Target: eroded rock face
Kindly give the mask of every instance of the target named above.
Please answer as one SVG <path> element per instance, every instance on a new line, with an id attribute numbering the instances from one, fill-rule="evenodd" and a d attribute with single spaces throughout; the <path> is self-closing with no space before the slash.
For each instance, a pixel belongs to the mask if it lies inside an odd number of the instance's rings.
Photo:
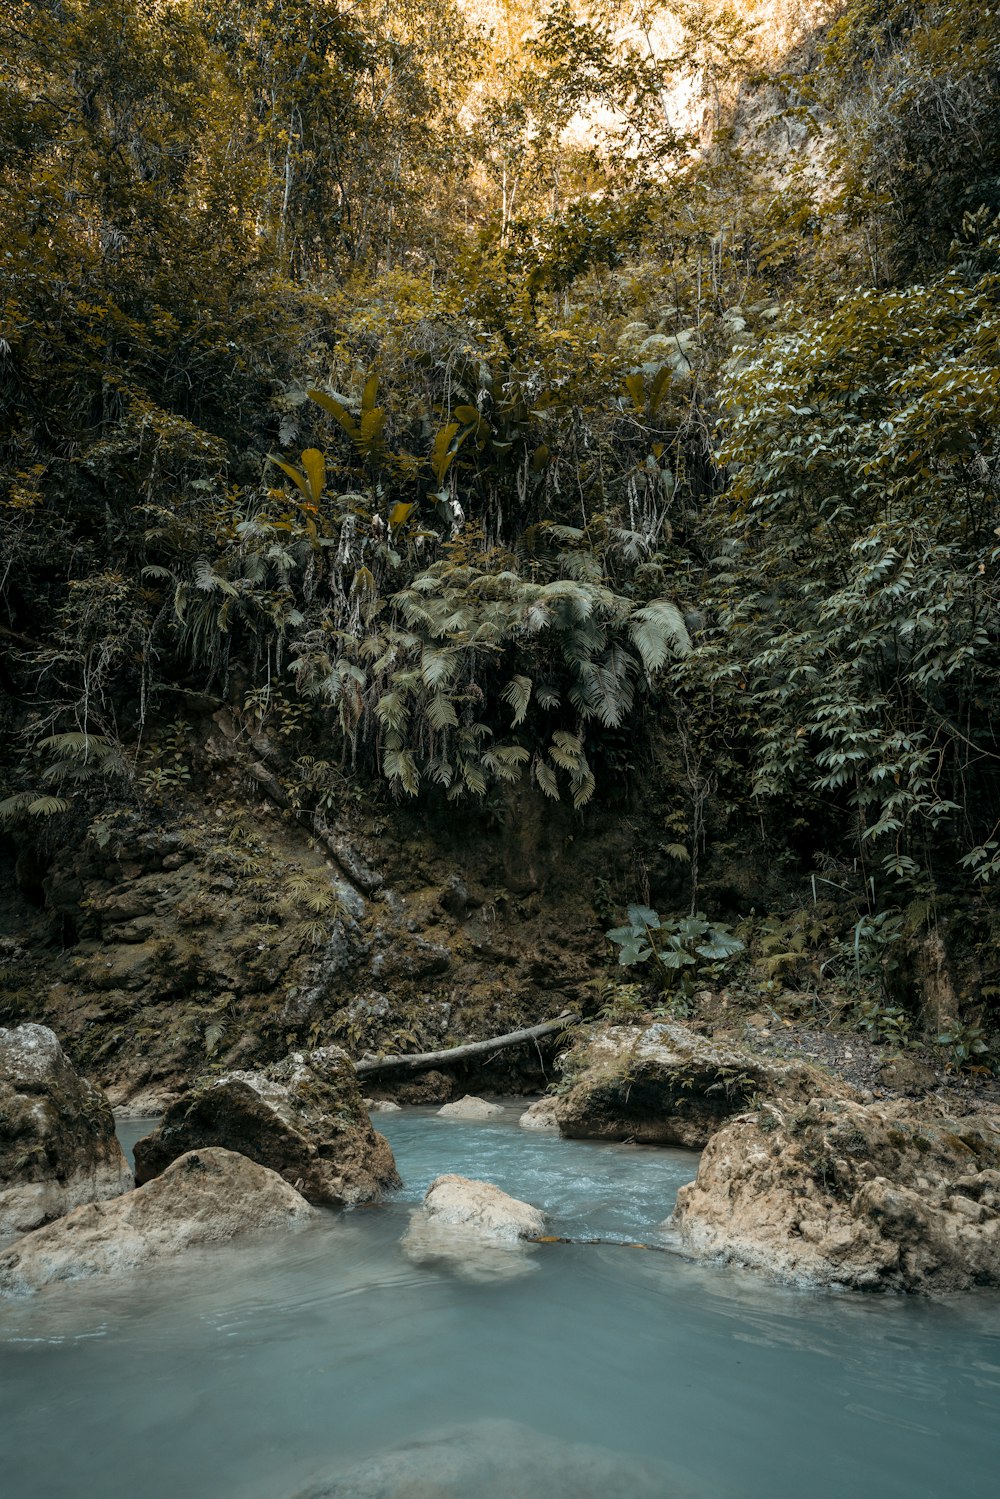
<path id="1" fill-rule="evenodd" d="M 112 1112 L 102 1092 L 74 1071 L 50 1028 L 27 1023 L 11 1030 L 0 1028 L 0 1239 L 25 1233 L 88 1202 L 114 1197 L 133 1186 L 133 1179 L 116 1138 Z"/>
<path id="2" fill-rule="evenodd" d="M 201 1087 L 169 1110 L 158 1129 L 135 1145 L 137 1181 L 146 1183 L 163 1171 L 171 1161 L 190 1150 L 216 1146 L 238 1152 L 275 1171 L 313 1203 L 339 1205 L 370 1201 L 401 1184 L 388 1142 L 373 1130 L 363 1105 L 354 1069 L 344 1051 L 330 1047 L 293 1055 L 262 1071 L 234 1071 Z"/>
<path id="3" fill-rule="evenodd" d="M 0 1254 L 0 1295 L 23 1296 L 55 1283 L 131 1273 L 153 1261 L 196 1248 L 301 1225 L 314 1214 L 304 1198 L 272 1171 L 233 1152 L 207 1148 L 183 1155 L 152 1181 L 111 1201 L 92 1203 L 20 1239 Z"/>
<path id="4" fill-rule="evenodd" d="M 795 1283 L 837 1285 L 854 1288 L 939 1293 L 1000 1284 L 1000 1111 L 951 1119 L 941 1111 L 916 1111 L 910 1102 L 866 1105 L 828 1098 L 796 1111 L 769 1106 L 733 1121 L 714 1135 L 703 1154 L 696 1181 L 682 1188 L 666 1232 L 685 1252 L 740 1264 Z"/>
<path id="5" fill-rule="evenodd" d="M 472 1095 L 466 1095 L 456 1101 L 446 1104 L 437 1111 L 439 1116 L 448 1118 L 472 1120 L 478 1120 L 501 1116 L 504 1112 L 502 1107 Z"/>
<path id="6" fill-rule="evenodd" d="M 732 1046 L 719 1045 L 676 1020 L 646 1025 L 599 1025 L 572 1050 L 565 1067 L 573 1080 L 570 1089 L 555 1100 L 556 1121 L 563 1136 L 628 1141 L 702 1149 L 717 1128 L 758 1098 L 804 1101 L 813 1096 L 856 1096 L 849 1088 L 809 1064 L 766 1059 Z"/>
<path id="7" fill-rule="evenodd" d="M 411 1214 L 410 1227 L 402 1242 L 405 1255 L 416 1263 L 441 1262 L 465 1279 L 477 1281 L 518 1276 L 533 1268 L 526 1252 L 530 1247 L 526 1242 L 544 1233 L 545 1217 L 539 1209 L 510 1196 L 492 1184 L 450 1174 L 437 1178 L 426 1191 L 422 1206 Z"/>

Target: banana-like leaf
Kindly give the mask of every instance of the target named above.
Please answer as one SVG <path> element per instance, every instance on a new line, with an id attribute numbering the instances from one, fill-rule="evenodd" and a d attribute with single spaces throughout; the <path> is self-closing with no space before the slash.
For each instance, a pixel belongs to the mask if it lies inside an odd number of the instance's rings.
<path id="1" fill-rule="evenodd" d="M 344 405 L 334 397 L 318 389 L 308 389 L 307 396 L 335 419 L 348 436 L 356 438 L 358 431 L 357 423 Z"/>
<path id="2" fill-rule="evenodd" d="M 302 468 L 306 477 L 309 494 L 312 504 L 318 505 L 323 493 L 326 481 L 326 464 L 324 454 L 316 448 L 310 448 L 302 452 L 301 457 Z"/>
<path id="3" fill-rule="evenodd" d="M 371 374 L 366 382 L 363 390 L 361 407 L 362 413 L 367 413 L 373 410 L 376 404 L 379 382 L 377 374 Z"/>
<path id="4" fill-rule="evenodd" d="M 645 382 L 642 374 L 637 372 L 627 376 L 624 383 L 633 403 L 636 412 L 642 412 L 645 399 Z"/>
<path id="5" fill-rule="evenodd" d="M 307 476 L 297 468 L 287 463 L 272 453 L 268 459 L 282 470 L 294 483 L 307 502 L 312 503 L 312 497 Z"/>
<path id="6" fill-rule="evenodd" d="M 414 502 L 396 502 L 389 513 L 388 522 L 390 529 L 395 529 L 402 526 L 416 507 Z"/>
<path id="7" fill-rule="evenodd" d="M 430 458 L 432 471 L 438 484 L 443 485 L 446 474 L 457 452 L 457 447 L 453 449 L 452 444 L 460 429 L 459 423 L 453 422 L 440 429 L 435 435 Z"/>

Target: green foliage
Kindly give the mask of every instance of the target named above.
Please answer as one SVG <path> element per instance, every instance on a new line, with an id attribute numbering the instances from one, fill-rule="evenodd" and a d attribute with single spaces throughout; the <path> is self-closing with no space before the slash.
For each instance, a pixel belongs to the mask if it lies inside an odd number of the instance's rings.
<path id="1" fill-rule="evenodd" d="M 989 1074 L 995 1070 L 991 1049 L 980 1025 L 972 1022 L 964 1023 L 957 1021 L 936 1038 L 937 1045 L 943 1049 L 947 1070 L 953 1072 L 979 1072 Z"/>
<path id="2" fill-rule="evenodd" d="M 629 904 L 626 925 L 607 931 L 606 937 L 618 950 L 618 963 L 625 968 L 651 961 L 656 970 L 663 989 L 667 991 L 678 989 L 685 993 L 693 992 L 695 984 L 717 979 L 744 949 L 744 942 L 734 935 L 726 924 L 708 921 L 703 913 L 674 919 L 661 918 L 652 908 L 636 904 Z"/>

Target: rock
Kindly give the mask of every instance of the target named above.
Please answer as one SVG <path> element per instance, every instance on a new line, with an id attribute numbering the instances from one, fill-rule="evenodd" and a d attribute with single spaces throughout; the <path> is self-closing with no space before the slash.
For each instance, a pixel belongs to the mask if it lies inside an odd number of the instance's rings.
<path id="1" fill-rule="evenodd" d="M 547 1096 L 537 1100 L 528 1107 L 521 1115 L 518 1122 L 521 1128 L 532 1130 L 547 1130 L 558 1131 L 558 1123 L 555 1111 L 555 1099 Z"/>
<path id="2" fill-rule="evenodd" d="M 0 1295 L 25 1295 L 55 1283 L 130 1273 L 150 1262 L 189 1250 L 256 1234 L 298 1226 L 314 1215 L 306 1200 L 274 1172 L 230 1151 L 211 1148 L 187 1153 L 169 1165 L 162 1176 L 109 1202 L 94 1202 L 16 1241 L 0 1254 Z"/>
<path id="3" fill-rule="evenodd" d="M 879 1069 L 879 1078 L 882 1084 L 896 1092 L 908 1094 L 924 1094 L 937 1086 L 938 1078 L 933 1068 L 914 1058 L 899 1056 L 886 1061 Z"/>
<path id="4" fill-rule="evenodd" d="M 74 1072 L 53 1032 L 42 1025 L 26 1024 L 13 1029 L 0 1028 L 0 1239 L 25 1233 L 88 1202 L 114 1197 L 133 1186 L 133 1179 L 115 1135 L 114 1116 L 101 1090 Z"/>
<path id="5" fill-rule="evenodd" d="M 465 1095 L 460 1099 L 442 1106 L 437 1112 L 440 1117 L 471 1120 L 480 1120 L 502 1115 L 504 1111 L 502 1106 L 490 1103 L 483 1099 L 470 1095 Z"/>
<path id="6" fill-rule="evenodd" d="M 665 1230 L 676 1246 L 693 1255 L 733 1262 L 796 1283 L 933 1294 L 1000 1284 L 1000 1110 L 953 1119 L 940 1109 L 915 1112 L 911 1103 L 865 1104 L 826 1098 L 797 1111 L 770 1106 L 733 1120 L 713 1136 L 702 1157 L 696 1181 L 680 1189 L 674 1214 Z"/>
<path id="7" fill-rule="evenodd" d="M 157 1118 L 167 1112 L 177 1101 L 180 1096 L 175 1090 L 154 1086 L 141 1089 L 137 1092 L 128 1088 L 108 1089 L 107 1096 L 112 1105 L 115 1118 L 120 1121 Z"/>
<path id="8" fill-rule="evenodd" d="M 297 1499 L 469 1499 L 469 1495 L 502 1496 L 512 1499 L 606 1499 L 627 1494 L 630 1499 L 680 1499 L 680 1493 L 667 1470 L 633 1460 L 619 1452 L 580 1443 L 568 1443 L 508 1420 L 487 1420 L 427 1434 L 392 1451 L 355 1466 L 300 1495 Z"/>
<path id="9" fill-rule="evenodd" d="M 405 1254 L 415 1263 L 442 1262 L 465 1279 L 477 1281 L 516 1276 L 534 1268 L 526 1253 L 530 1246 L 522 1242 L 540 1236 L 544 1230 L 545 1220 L 543 1212 L 506 1194 L 496 1186 L 455 1175 L 438 1177 L 426 1191 L 422 1206 L 411 1214 L 409 1230 L 401 1243 Z"/>
<path id="10" fill-rule="evenodd" d="M 273 1170 L 311 1202 L 339 1205 L 372 1200 L 401 1183 L 388 1142 L 373 1130 L 361 1099 L 353 1064 L 339 1048 L 322 1048 L 307 1054 L 293 1053 L 283 1061 L 260 1071 L 234 1071 L 196 1089 L 169 1109 L 158 1129 L 135 1145 L 137 1181 L 148 1182 L 179 1156 L 191 1150 L 216 1146 L 240 1153 Z"/>
<path id="11" fill-rule="evenodd" d="M 369 1113 L 376 1112 L 386 1113 L 395 1112 L 401 1112 L 401 1105 L 391 1100 L 385 1099 L 380 1100 L 368 1099 L 363 1099 L 364 1104 Z"/>
<path id="12" fill-rule="evenodd" d="M 603 1025 L 592 1029 L 564 1060 L 563 1069 L 572 1086 L 556 1099 L 556 1120 L 563 1136 L 649 1143 L 700 1149 L 727 1119 L 744 1111 L 751 1102 L 762 1098 L 802 1103 L 814 1096 L 856 1097 L 852 1090 L 821 1070 L 801 1062 L 780 1062 L 733 1046 L 717 1044 L 681 1022 L 667 1021 L 646 1025 Z"/>
<path id="13" fill-rule="evenodd" d="M 450 1099 L 454 1091 L 454 1084 L 452 1078 L 443 1072 L 431 1070 L 422 1074 L 411 1082 L 394 1084 L 393 1088 L 394 1096 L 401 1104 L 422 1105 L 442 1104 Z"/>

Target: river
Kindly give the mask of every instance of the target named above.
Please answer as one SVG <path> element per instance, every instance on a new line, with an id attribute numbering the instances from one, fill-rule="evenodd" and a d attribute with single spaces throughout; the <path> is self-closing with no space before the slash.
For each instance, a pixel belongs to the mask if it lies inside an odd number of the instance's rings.
<path id="1" fill-rule="evenodd" d="M 812 1293 L 771 1286 L 753 1276 L 626 1244 L 651 1241 L 697 1158 L 684 1152 L 570 1141 L 517 1128 L 518 1103 L 497 1120 L 463 1124 L 417 1108 L 375 1118 L 393 1145 L 406 1186 L 388 1203 L 341 1213 L 322 1213 L 312 1227 L 274 1241 L 207 1251 L 123 1281 L 73 1284 L 0 1309 L 0 1494 L 10 1499 L 289 1499 L 305 1492 L 355 1499 L 613 1499 L 995 1499 L 1000 1481 L 1000 1297 L 990 1294 L 941 1301 Z M 434 1176 L 451 1171 L 488 1180 L 549 1212 L 552 1234 L 611 1240 L 600 1244 L 551 1243 L 531 1248 L 516 1278 L 468 1280 L 439 1265 L 413 1265 L 400 1248 L 410 1211 Z M 127 1143 L 145 1129 L 123 1126 Z"/>

